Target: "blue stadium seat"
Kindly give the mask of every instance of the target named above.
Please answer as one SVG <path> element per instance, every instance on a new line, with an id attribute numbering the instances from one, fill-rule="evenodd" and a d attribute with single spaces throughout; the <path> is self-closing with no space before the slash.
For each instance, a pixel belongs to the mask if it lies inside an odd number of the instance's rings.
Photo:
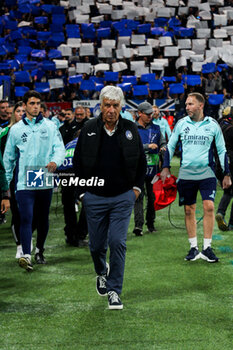
<path id="1" fill-rule="evenodd" d="M 55 49 L 51 49 L 48 53 L 48 58 L 52 59 L 61 58 L 62 56 L 61 51 Z"/>
<path id="2" fill-rule="evenodd" d="M 39 92 L 40 93 L 46 93 L 50 91 L 50 87 L 48 82 L 36 82 L 35 85 L 35 90 Z"/>
<path id="3" fill-rule="evenodd" d="M 39 63 L 36 61 L 24 61 L 23 64 L 23 70 L 27 71 L 28 70 L 35 70 L 38 66 Z"/>
<path id="4" fill-rule="evenodd" d="M 32 49 L 30 46 L 19 46 L 18 49 L 18 54 L 20 55 L 25 55 L 23 56 L 28 55 L 31 53 Z"/>
<path id="5" fill-rule="evenodd" d="M 97 91 L 101 91 L 104 86 L 104 84 L 99 83 L 95 83 L 95 90 Z"/>
<path id="6" fill-rule="evenodd" d="M 216 64 L 214 63 L 209 63 L 202 65 L 202 73 L 205 74 L 212 73 L 216 72 L 217 68 L 216 69 Z"/>
<path id="7" fill-rule="evenodd" d="M 176 77 L 174 76 L 163 76 L 162 79 L 163 81 L 168 82 L 176 82 Z"/>
<path id="8" fill-rule="evenodd" d="M 144 82 L 154 82 L 156 77 L 155 73 L 149 73 L 145 74 L 142 74 L 141 77 L 141 81 Z"/>
<path id="9" fill-rule="evenodd" d="M 183 84 L 179 83 L 175 84 L 172 84 L 168 87 L 170 88 L 169 93 L 171 95 L 176 94 L 180 94 L 184 93 L 184 88 Z"/>
<path id="10" fill-rule="evenodd" d="M 167 24 L 169 20 L 168 18 L 163 17 L 159 17 L 154 19 L 154 23 L 155 27 L 162 27 L 167 26 Z"/>
<path id="11" fill-rule="evenodd" d="M 80 38 L 80 32 L 79 25 L 77 24 L 68 24 L 66 25 L 66 29 L 67 37 L 70 38 Z"/>
<path id="12" fill-rule="evenodd" d="M 82 75 L 73 75 L 75 76 L 70 76 L 68 80 L 70 84 L 74 84 L 78 83 L 82 81 Z"/>
<path id="13" fill-rule="evenodd" d="M 164 34 L 165 32 L 165 30 L 161 27 L 152 27 L 151 29 L 151 33 L 152 35 L 156 35 L 159 36 Z"/>
<path id="14" fill-rule="evenodd" d="M 104 74 L 104 80 L 108 82 L 110 81 L 114 82 L 118 82 L 119 78 L 119 73 L 117 72 L 105 71 Z"/>
<path id="15" fill-rule="evenodd" d="M 122 89 L 122 91 L 126 92 L 130 92 L 131 90 L 132 84 L 130 83 L 120 83 L 122 84 L 118 84 L 116 85 Z"/>
<path id="16" fill-rule="evenodd" d="M 138 26 L 140 23 L 139 21 L 131 20 L 127 20 L 127 28 L 132 30 L 136 30 Z"/>
<path id="17" fill-rule="evenodd" d="M 35 17 L 34 19 L 34 23 L 39 24 L 47 24 L 48 22 L 48 18 L 45 16 L 41 16 L 39 17 Z"/>
<path id="18" fill-rule="evenodd" d="M 15 89 L 15 95 L 16 97 L 20 97 L 24 96 L 24 95 L 29 89 L 28 87 L 22 86 L 16 86 Z"/>
<path id="19" fill-rule="evenodd" d="M 15 82 L 18 83 L 18 82 L 21 83 L 26 83 L 30 82 L 30 74 L 26 71 L 19 71 L 14 73 L 15 77 Z"/>
<path id="20" fill-rule="evenodd" d="M 56 66 L 54 62 L 53 61 L 45 60 L 40 63 L 40 68 L 41 66 L 42 70 L 46 71 L 51 70 L 49 71 L 54 71 L 56 70 Z"/>
<path id="21" fill-rule="evenodd" d="M 219 105 L 223 103 L 224 101 L 224 95 L 222 94 L 210 94 L 208 98 L 208 103 L 211 105 Z"/>
<path id="22" fill-rule="evenodd" d="M 122 76 L 122 83 L 130 83 L 134 85 L 138 84 L 137 83 L 137 77 L 135 76 Z"/>
<path id="23" fill-rule="evenodd" d="M 5 75 L 0 75 L 0 84 L 4 81 L 9 81 L 10 83 L 11 79 L 11 76 Z"/>
<path id="24" fill-rule="evenodd" d="M 44 32 L 42 31 L 38 31 L 37 34 L 37 39 L 40 41 L 46 41 L 48 40 L 52 33 L 49 31 Z"/>
<path id="25" fill-rule="evenodd" d="M 46 56 L 46 51 L 44 50 L 39 50 L 36 49 L 32 50 L 30 55 L 33 57 L 41 58 L 45 58 Z"/>
<path id="26" fill-rule="evenodd" d="M 57 25 L 64 24 L 66 22 L 66 18 L 64 14 L 53 14 L 52 17 L 52 24 L 59 24 Z"/>
<path id="27" fill-rule="evenodd" d="M 179 37 L 193 37 L 194 35 L 194 28 L 177 27 L 176 27 L 173 28 L 175 35 L 177 35 Z"/>
<path id="28" fill-rule="evenodd" d="M 150 33 L 151 28 L 151 24 L 149 23 L 145 23 L 147 24 L 141 24 L 137 26 L 137 31 L 139 34 L 143 34 Z"/>
<path id="29" fill-rule="evenodd" d="M 89 80 L 83 80 L 81 81 L 80 90 L 96 91 L 95 90 L 95 83 L 93 81 Z"/>
<path id="30" fill-rule="evenodd" d="M 149 94 L 148 87 L 145 85 L 134 85 L 133 88 L 133 96 L 148 96 Z"/>
<path id="31" fill-rule="evenodd" d="M 109 38 L 111 35 L 111 29 L 109 28 L 99 28 L 101 29 L 97 29 L 97 38 Z"/>
<path id="32" fill-rule="evenodd" d="M 198 75 L 185 75 L 187 76 L 183 76 L 184 80 L 185 81 L 187 85 L 193 86 L 200 85 L 201 83 L 201 77 Z"/>
<path id="33" fill-rule="evenodd" d="M 153 91 L 157 91 L 162 90 L 164 89 L 163 82 L 162 80 L 155 80 L 154 82 L 150 82 L 149 85 L 149 90 Z"/>

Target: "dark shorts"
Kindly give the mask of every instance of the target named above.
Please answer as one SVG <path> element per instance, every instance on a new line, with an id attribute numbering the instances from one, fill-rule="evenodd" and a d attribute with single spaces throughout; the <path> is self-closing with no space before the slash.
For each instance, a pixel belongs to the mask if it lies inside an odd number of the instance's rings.
<path id="1" fill-rule="evenodd" d="M 202 198 L 202 200 L 209 200 L 214 201 L 216 192 L 216 188 L 217 182 L 215 178 L 206 178 L 208 179 L 198 180 L 184 180 L 180 179 L 177 184 L 177 188 L 179 193 L 179 204 L 180 206 L 184 205 L 188 205 L 195 204 L 197 196 L 198 190 L 200 191 Z"/>

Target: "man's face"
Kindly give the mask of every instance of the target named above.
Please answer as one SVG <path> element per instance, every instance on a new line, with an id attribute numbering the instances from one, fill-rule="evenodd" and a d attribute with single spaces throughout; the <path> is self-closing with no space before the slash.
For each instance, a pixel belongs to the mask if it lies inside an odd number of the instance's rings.
<path id="1" fill-rule="evenodd" d="M 74 117 L 74 115 L 72 111 L 70 110 L 66 110 L 65 113 L 65 120 L 69 122 L 70 123 L 73 121 Z"/>
<path id="2" fill-rule="evenodd" d="M 140 112 L 138 112 L 139 118 L 144 126 L 145 125 L 146 125 L 150 123 L 152 119 L 152 113 L 148 114 L 138 111 Z"/>
<path id="3" fill-rule="evenodd" d="M 0 104 L 0 117 L 4 120 L 8 120 L 7 113 L 8 112 L 6 112 L 9 105 L 9 104 L 8 102 L 4 102 Z"/>
<path id="4" fill-rule="evenodd" d="M 194 96 L 189 96 L 186 101 L 186 110 L 191 119 L 199 116 L 203 109 L 203 103 L 199 102 Z"/>
<path id="5" fill-rule="evenodd" d="M 13 112 L 13 105 L 12 107 L 8 107 L 6 110 L 7 118 L 7 120 L 10 120 Z"/>
<path id="6" fill-rule="evenodd" d="M 38 116 L 39 112 L 40 112 L 41 100 L 35 97 L 30 97 L 27 102 L 28 103 L 24 104 L 26 114 L 29 119 L 33 118 Z"/>
<path id="7" fill-rule="evenodd" d="M 121 107 L 120 101 L 116 100 L 111 100 L 107 98 L 104 98 L 102 103 L 100 107 L 100 109 L 102 113 L 102 118 L 105 123 L 116 124 L 116 123 L 119 118 Z"/>
<path id="8" fill-rule="evenodd" d="M 153 117 L 154 119 L 158 119 L 159 117 L 160 112 L 158 107 L 156 106 L 157 107 L 153 107 L 153 112 L 154 110 Z"/>
<path id="9" fill-rule="evenodd" d="M 75 113 L 75 117 L 77 122 L 81 122 L 85 117 L 85 110 L 82 108 L 76 108 Z"/>

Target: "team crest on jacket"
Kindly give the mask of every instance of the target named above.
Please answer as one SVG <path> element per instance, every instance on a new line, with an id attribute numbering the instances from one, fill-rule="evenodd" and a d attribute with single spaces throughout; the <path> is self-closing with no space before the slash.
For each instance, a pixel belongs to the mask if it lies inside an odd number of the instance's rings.
<path id="1" fill-rule="evenodd" d="M 133 135 L 131 131 L 129 130 L 128 129 L 125 133 L 126 137 L 128 140 L 132 140 L 133 139 Z"/>

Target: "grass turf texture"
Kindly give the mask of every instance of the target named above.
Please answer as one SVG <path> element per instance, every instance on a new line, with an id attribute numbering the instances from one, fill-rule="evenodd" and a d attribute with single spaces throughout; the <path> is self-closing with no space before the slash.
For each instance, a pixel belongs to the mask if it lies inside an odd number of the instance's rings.
<path id="1" fill-rule="evenodd" d="M 168 219 L 168 207 L 157 213 L 156 226 L 158 232 L 150 234 L 145 231 L 144 237 L 136 237 L 132 234 L 133 226 L 133 216 L 129 227 L 124 286 L 122 296 L 124 307 L 123 311 L 112 311 L 107 309 L 107 298 L 100 298 L 95 291 L 95 275 L 88 248 L 75 248 L 66 246 L 64 241 L 62 208 L 60 204 L 60 195 L 57 209 L 57 195 L 54 194 L 50 218 L 50 229 L 47 241 L 45 254 L 48 265 L 34 265 L 34 271 L 29 273 L 19 268 L 15 257 L 15 247 L 10 229 L 10 214 L 6 224 L 1 226 L 0 247 L 1 258 L 0 271 L 0 350 L 19 350 L 23 349 L 46 350 L 60 349 L 65 350 L 100 350 L 151 350 L 155 349 L 178 350 L 228 350 L 232 349 L 232 318 L 233 232 L 220 232 L 215 224 L 213 247 L 220 260 L 219 264 L 210 264 L 202 260 L 191 262 L 183 261 L 189 248 L 184 223 L 183 208 L 178 206 L 178 200 L 171 206 L 171 220 L 178 228 L 173 228 Z M 199 248 L 201 249 L 203 238 L 201 221 L 198 225 L 198 234 Z M 197 211 L 197 218 L 202 218 L 202 207 L 198 196 Z M 218 186 L 216 201 L 217 208 L 222 192 Z M 175 158 L 173 170 L 177 171 L 178 160 Z"/>

